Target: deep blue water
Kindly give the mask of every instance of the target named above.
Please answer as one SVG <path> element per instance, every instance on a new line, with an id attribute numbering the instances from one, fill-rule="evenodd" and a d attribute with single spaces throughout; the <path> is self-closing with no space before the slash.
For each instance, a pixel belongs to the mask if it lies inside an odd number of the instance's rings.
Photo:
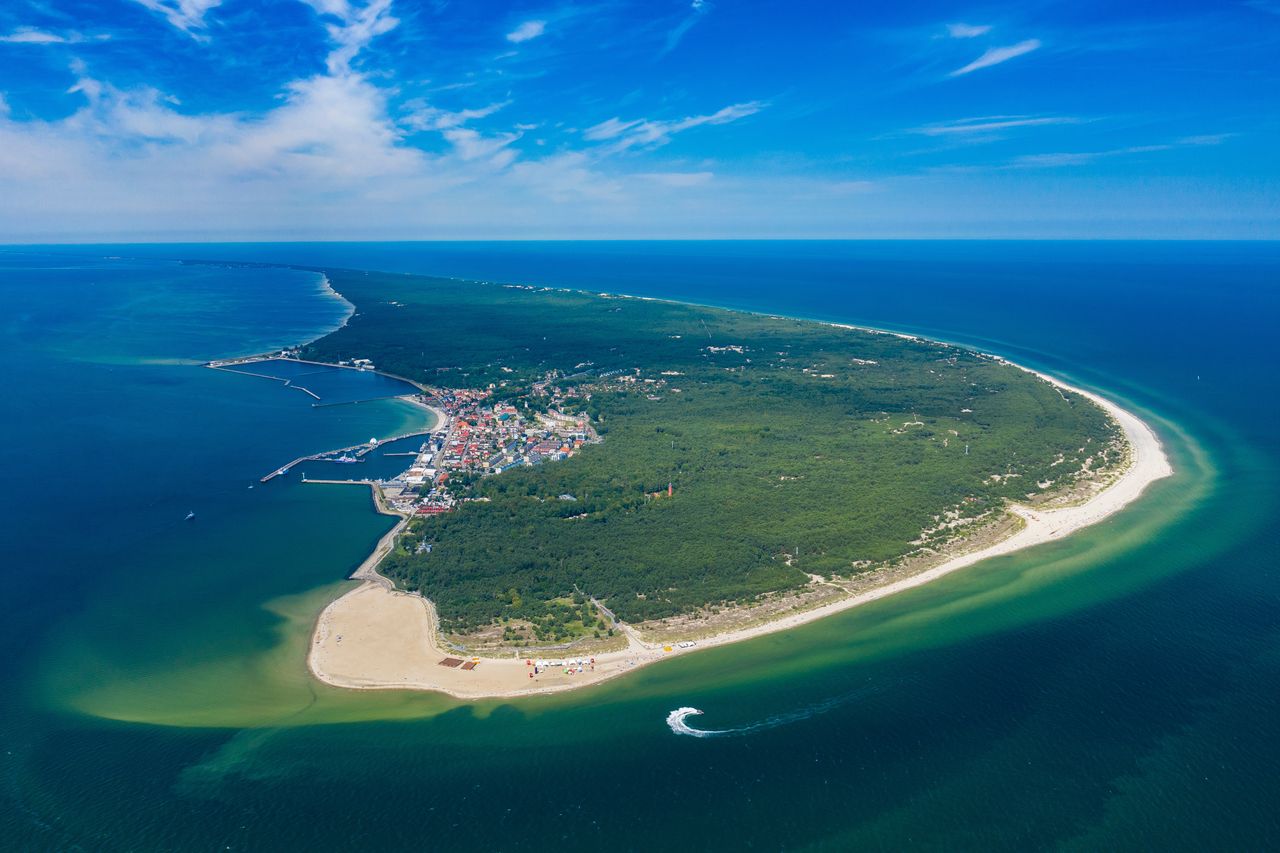
<path id="1" fill-rule="evenodd" d="M 778 849 L 1280 849 L 1280 585 L 1275 517 L 1280 469 L 1274 343 L 1280 319 L 1280 245 L 1261 243 L 867 243 L 512 243 L 57 247 L 33 256 L 0 251 L 0 291 L 10 308 L 1 351 L 10 376 L 0 417 L 4 470 L 3 641 L 18 653 L 0 663 L 5 716 L 4 832 L 22 849 L 592 849 L 753 848 Z M 1171 450 L 1180 476 L 1103 528 L 802 630 L 656 667 L 599 690 L 552 701 L 456 708 L 416 696 L 351 697 L 307 686 L 297 648 L 283 643 L 386 528 L 356 487 L 246 488 L 261 472 L 302 453 L 396 432 L 412 415 L 385 402 L 326 408 L 276 382 L 203 370 L 195 361 L 298 342 L 340 322 L 345 308 L 320 292 L 312 272 L 174 265 L 176 257 L 328 265 L 624 292 L 900 329 L 977 346 L 1114 394 L 1150 417 Z M 676 738 L 662 722 L 670 709 L 689 703 L 708 711 L 698 724 L 723 729 L 786 718 L 743 737 Z M 202 707 L 214 718 L 233 702 L 247 722 L 198 726 Z M 150 584 L 140 606 L 128 592 L 141 579 Z M 190 507 L 199 513 L 195 532 L 179 520 Z"/>

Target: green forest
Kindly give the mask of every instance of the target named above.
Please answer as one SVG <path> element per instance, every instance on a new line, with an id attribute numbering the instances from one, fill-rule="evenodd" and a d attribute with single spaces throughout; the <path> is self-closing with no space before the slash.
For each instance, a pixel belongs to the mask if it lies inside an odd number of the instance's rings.
<path id="1" fill-rule="evenodd" d="M 803 586 L 811 575 L 844 578 L 907 555 L 945 512 L 968 518 L 1069 485 L 1089 457 L 1095 469 L 1117 461 L 1117 428 L 1099 407 L 1010 365 L 960 347 L 804 321 L 642 299 L 401 275 L 326 270 L 334 287 L 357 307 L 348 325 L 303 349 L 302 357 L 325 361 L 370 357 L 381 370 L 436 387 L 487 387 L 522 406 L 532 384 L 555 370 L 559 386 L 577 389 L 603 440 L 567 460 L 516 469 L 474 481 L 458 511 L 417 521 L 379 570 L 407 589 L 420 591 L 435 601 L 445 630 L 463 633 L 504 620 L 548 620 L 563 601 L 594 597 L 624 620 L 638 622 Z"/>

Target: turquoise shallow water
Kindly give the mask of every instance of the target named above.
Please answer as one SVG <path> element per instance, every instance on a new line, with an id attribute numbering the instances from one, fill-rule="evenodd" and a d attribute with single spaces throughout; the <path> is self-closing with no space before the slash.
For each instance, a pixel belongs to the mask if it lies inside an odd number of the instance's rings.
<path id="1" fill-rule="evenodd" d="M 1279 845 L 1280 578 L 1276 576 L 1276 380 L 1271 374 L 1280 249 L 1268 244 L 692 244 L 402 244 L 71 248 L 0 254 L 0 290 L 11 307 L 1 352 L 11 370 L 3 404 L 5 601 L 3 678 L 4 836 L 23 849 L 670 849 L 677 847 L 796 849 L 1266 849 Z M 515 703 L 462 705 L 433 696 L 335 691 L 309 682 L 302 659 L 310 620 L 385 528 L 362 488 L 305 486 L 292 480 L 247 489 L 262 473 L 299 454 L 400 431 L 421 415 L 393 401 L 324 408 L 275 382 L 199 369 L 201 359 L 295 343 L 339 323 L 346 308 L 320 291 L 316 274 L 275 269 L 181 266 L 162 259 L 188 257 L 341 265 L 624 291 L 915 331 L 982 347 L 1112 393 L 1153 420 L 1180 472 L 1131 510 L 1070 540 L 1003 559 L 797 631 L 691 656 L 582 693 Z M 664 724 L 668 711 L 686 704 L 704 709 L 699 728 L 751 730 L 723 739 L 676 737 Z M 331 396 L 364 397 L 365 388 L 344 386 Z M 147 255 L 151 260 L 102 261 L 102 255 Z"/>

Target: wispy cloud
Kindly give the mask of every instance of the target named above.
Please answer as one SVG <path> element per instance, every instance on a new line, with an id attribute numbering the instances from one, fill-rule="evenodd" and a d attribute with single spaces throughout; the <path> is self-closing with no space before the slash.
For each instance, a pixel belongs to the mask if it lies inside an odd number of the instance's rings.
<path id="1" fill-rule="evenodd" d="M 691 13 L 684 17 L 679 24 L 668 33 L 663 46 L 658 55 L 663 56 L 672 51 L 690 30 L 695 25 L 704 17 L 711 12 L 713 7 L 709 0 L 692 0 L 690 7 Z"/>
<path id="2" fill-rule="evenodd" d="M 560 204 L 583 201 L 604 202 L 612 206 L 626 199 L 628 194 L 622 181 L 599 172 L 587 156 L 580 152 L 562 152 L 537 161 L 517 162 L 510 170 L 512 180 L 515 186 Z"/>
<path id="3" fill-rule="evenodd" d="M 515 132 L 487 135 L 469 128 L 458 127 L 443 131 L 443 136 L 452 146 L 458 157 L 465 162 L 487 159 L 492 167 L 501 168 L 510 164 L 516 157 L 516 152 L 509 149 L 510 144 L 519 139 L 521 134 Z"/>
<path id="4" fill-rule="evenodd" d="M 638 146 L 652 148 L 666 144 L 673 135 L 698 126 L 726 124 L 756 114 L 766 107 L 766 103 L 759 101 L 751 101 L 727 106 L 711 114 L 686 117 L 678 120 L 653 120 L 647 119 L 625 120 L 614 117 L 585 130 L 582 135 L 589 141 L 602 142 L 612 141 L 611 150 L 619 151 Z"/>
<path id="5" fill-rule="evenodd" d="M 1073 124 L 1081 123 L 1079 118 L 1064 116 L 988 116 L 962 119 L 949 122 L 938 123 L 912 128 L 909 132 L 929 136 L 941 136 L 996 133 L 1000 131 L 1021 128 Z"/>
<path id="6" fill-rule="evenodd" d="M 545 33 L 547 21 L 543 20 L 530 20 L 522 23 L 506 35 L 506 39 L 510 42 L 519 44 L 540 37 Z"/>
<path id="7" fill-rule="evenodd" d="M 714 173 L 707 171 L 699 171 L 697 172 L 665 172 L 643 173 L 637 174 L 636 177 L 644 179 L 665 187 L 676 188 L 684 188 L 704 186 L 714 180 Z"/>
<path id="8" fill-rule="evenodd" d="M 997 65 L 1036 50 L 1041 47 L 1041 42 L 1037 39 L 1028 39 L 1013 45 L 998 47 L 989 49 L 976 59 L 968 64 L 950 73 L 952 77 L 964 75 L 982 69 Z"/>
<path id="9" fill-rule="evenodd" d="M 1058 152 L 1024 155 L 1014 159 L 1009 165 L 1015 167 L 1045 168 L 1087 165 L 1103 159 L 1168 151 L 1188 147 L 1198 147 L 1218 145 L 1236 134 L 1224 133 L 1182 137 L 1170 142 L 1128 146 L 1098 151 L 1078 152 Z"/>
<path id="10" fill-rule="evenodd" d="M 1177 140 L 1177 144 L 1190 146 L 1217 145 L 1238 135 L 1234 133 L 1219 133 L 1217 134 L 1206 134 L 1189 136 L 1183 137 Z"/>
<path id="11" fill-rule="evenodd" d="M 162 15 L 171 25 L 198 40 L 203 40 L 207 38 L 202 31 L 206 27 L 205 16 L 209 10 L 220 5 L 223 0 L 133 0 L 153 12 Z"/>
<path id="12" fill-rule="evenodd" d="M 978 37 L 987 33 L 993 28 L 989 25 L 972 25 L 964 23 L 951 23 L 947 25 L 948 35 L 953 38 L 961 39 Z"/>
<path id="13" fill-rule="evenodd" d="M 29 27 L 21 27 L 6 35 L 0 35 L 0 43 L 41 45 L 68 44 L 78 44 L 90 41 L 105 41 L 111 37 L 107 34 L 101 34 L 93 36 L 86 36 L 78 32 L 71 32 L 57 33 Z"/>
<path id="14" fill-rule="evenodd" d="M 455 154 L 464 162 L 486 160 L 491 167 L 503 168 L 516 159 L 517 153 L 509 147 L 533 126 L 518 125 L 515 132 L 487 134 L 465 126 L 470 121 L 486 118 L 507 106 L 510 102 L 493 103 L 481 108 L 448 111 L 419 102 L 409 105 L 409 113 L 402 122 L 403 126 L 412 131 L 437 131 L 452 147 Z"/>
<path id="15" fill-rule="evenodd" d="M 325 23 L 326 30 L 334 46 L 327 58 L 326 62 L 331 74 L 341 74 L 349 71 L 351 62 L 373 39 L 394 29 L 400 22 L 391 15 L 392 0 L 371 0 L 363 6 L 353 6 L 346 0 L 302 0 L 319 14 L 337 20 Z"/>
<path id="16" fill-rule="evenodd" d="M 410 129 L 420 131 L 441 131 L 460 126 L 470 121 L 485 118 L 499 111 L 511 102 L 507 101 L 490 104 L 482 108 L 466 109 L 455 111 L 444 110 L 428 105 L 423 102 L 416 102 L 406 105 L 408 113 L 404 123 Z M 521 129 L 532 129 L 535 124 Z"/>

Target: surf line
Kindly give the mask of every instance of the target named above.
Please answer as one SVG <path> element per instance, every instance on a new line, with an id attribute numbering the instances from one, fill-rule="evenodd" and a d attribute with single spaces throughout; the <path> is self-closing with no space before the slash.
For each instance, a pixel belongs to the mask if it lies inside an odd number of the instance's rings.
<path id="1" fill-rule="evenodd" d="M 863 688 L 792 711 L 774 715 L 757 722 L 729 729 L 712 730 L 695 728 L 687 723 L 688 718 L 705 714 L 702 710 L 688 706 L 681 707 L 671 711 L 666 718 L 666 723 L 674 734 L 701 738 L 741 736 L 778 727 L 810 718 L 831 710 L 869 692 L 869 688 Z"/>

